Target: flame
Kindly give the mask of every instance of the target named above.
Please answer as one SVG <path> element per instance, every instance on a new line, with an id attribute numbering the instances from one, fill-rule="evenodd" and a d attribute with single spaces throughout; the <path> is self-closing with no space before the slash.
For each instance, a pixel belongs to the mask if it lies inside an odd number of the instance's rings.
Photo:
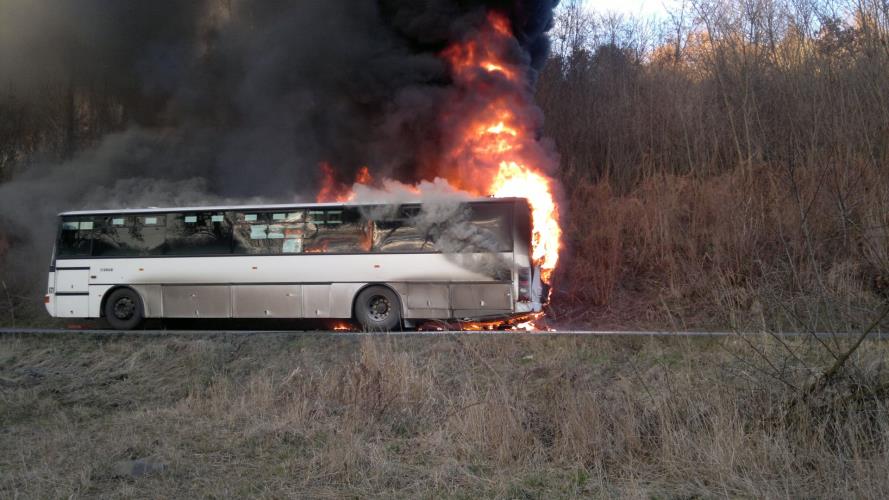
<path id="1" fill-rule="evenodd" d="M 368 166 L 362 166 L 357 173 L 355 179 L 355 184 L 370 185 L 373 180 L 369 170 Z"/>
<path id="2" fill-rule="evenodd" d="M 322 202 L 335 201 L 339 198 L 339 185 L 335 177 L 335 172 L 329 163 L 325 162 L 319 163 L 319 168 L 321 171 L 321 186 L 316 197 L 316 201 L 320 203 Z"/>
<path id="3" fill-rule="evenodd" d="M 520 316 L 511 318 L 505 321 L 501 320 L 468 322 L 461 322 L 458 324 L 459 330 L 466 331 L 518 331 L 518 330 L 530 332 L 551 331 L 551 329 L 538 323 L 544 316 L 542 312 L 530 313 Z"/>
<path id="4" fill-rule="evenodd" d="M 355 328 L 349 323 L 345 322 L 337 322 L 332 325 L 332 330 L 337 331 L 351 331 Z"/>
<path id="5" fill-rule="evenodd" d="M 507 37 L 512 37 L 510 21 L 503 15 L 496 12 L 491 12 L 488 17 L 488 21 L 491 27 L 501 35 Z"/>
<path id="6" fill-rule="evenodd" d="M 520 72 L 518 68 L 512 67 L 503 61 L 501 54 L 504 42 L 511 41 L 513 37 L 508 19 L 501 14 L 494 12 L 489 12 L 486 25 L 471 38 L 460 43 L 453 44 L 444 50 L 441 55 L 450 63 L 453 75 L 456 80 L 466 79 L 471 73 L 477 73 L 481 70 L 486 73 L 497 73 L 514 82 L 519 79 Z"/>
<path id="7" fill-rule="evenodd" d="M 558 261 L 562 233 L 554 193 L 555 181 L 546 172 L 554 167 L 554 160 L 537 138 L 539 127 L 539 111 L 533 103 L 525 60 L 516 56 L 517 45 L 508 17 L 493 11 L 488 13 L 485 24 L 468 37 L 445 48 L 440 55 L 449 65 L 456 92 L 442 117 L 442 129 L 447 136 L 444 140 L 444 154 L 433 162 L 436 166 L 435 174 L 447 180 L 452 186 L 476 196 L 519 197 L 528 199 L 532 212 L 532 259 L 541 269 L 541 279 L 549 284 Z M 329 164 L 321 162 L 322 186 L 318 194 L 318 201 L 347 201 L 354 198 L 354 187 L 359 184 L 370 185 L 373 181 L 367 166 L 359 169 L 352 187 L 338 182 Z"/>
<path id="8" fill-rule="evenodd" d="M 552 193 L 551 180 L 541 173 L 532 171 L 518 162 L 500 162 L 500 167 L 491 189 L 494 197 L 524 197 L 528 199 L 532 210 L 532 260 L 541 264 L 541 279 L 549 284 L 557 262 L 562 231 L 559 224 L 557 208 Z"/>
<path id="9" fill-rule="evenodd" d="M 541 278 L 548 283 L 557 264 L 562 233 L 553 191 L 554 180 L 545 173 L 540 163 L 549 161 L 536 138 L 533 103 L 527 89 L 530 85 L 519 66 L 508 61 L 505 56 L 514 42 L 508 18 L 499 13 L 489 12 L 487 24 L 469 39 L 451 46 L 442 52 L 442 57 L 449 62 L 455 83 L 469 95 L 469 113 L 449 117 L 456 125 L 455 139 L 447 155 L 453 171 L 444 176 L 458 187 L 477 195 L 500 197 L 527 197 L 532 209 L 532 258 L 541 268 Z"/>
<path id="10" fill-rule="evenodd" d="M 328 162 L 322 162 L 318 164 L 321 171 L 321 186 L 316 197 L 316 202 L 320 203 L 325 202 L 346 202 L 354 199 L 355 195 L 354 189 L 355 185 L 370 185 L 374 182 L 368 166 L 361 166 L 355 176 L 354 183 L 349 185 L 339 182 L 336 178 L 335 171 Z"/>

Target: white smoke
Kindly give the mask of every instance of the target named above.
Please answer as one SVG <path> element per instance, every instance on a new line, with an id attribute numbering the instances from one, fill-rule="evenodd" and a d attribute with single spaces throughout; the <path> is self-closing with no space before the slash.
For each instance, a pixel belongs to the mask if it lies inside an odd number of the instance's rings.
<path id="1" fill-rule="evenodd" d="M 354 185 L 352 202 L 376 205 L 362 209 L 363 215 L 371 220 L 384 220 L 396 216 L 402 204 L 420 204 L 420 211 L 408 221 L 421 233 L 426 234 L 434 242 L 436 250 L 443 252 L 448 259 L 464 268 L 493 277 L 502 278 L 509 275 L 512 262 L 498 253 L 501 243 L 497 235 L 472 223 L 470 210 L 466 202 L 478 198 L 453 186 L 446 179 L 436 178 L 432 181 L 423 181 L 413 186 L 393 180 L 385 180 L 380 187 L 358 184 Z"/>

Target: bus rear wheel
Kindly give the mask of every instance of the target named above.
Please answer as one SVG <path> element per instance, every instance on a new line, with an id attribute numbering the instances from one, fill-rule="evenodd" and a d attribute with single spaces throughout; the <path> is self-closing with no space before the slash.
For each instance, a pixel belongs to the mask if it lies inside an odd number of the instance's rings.
<path id="1" fill-rule="evenodd" d="M 355 300 L 354 313 L 355 319 L 360 323 L 365 331 L 392 331 L 401 326 L 401 315 L 399 302 L 397 297 L 391 289 L 379 286 L 371 286 L 362 291 Z"/>
<path id="2" fill-rule="evenodd" d="M 104 310 L 105 318 L 111 328 L 118 330 L 130 330 L 135 328 L 142 322 L 143 318 L 141 299 L 135 291 L 127 288 L 121 288 L 112 292 L 106 301 Z"/>

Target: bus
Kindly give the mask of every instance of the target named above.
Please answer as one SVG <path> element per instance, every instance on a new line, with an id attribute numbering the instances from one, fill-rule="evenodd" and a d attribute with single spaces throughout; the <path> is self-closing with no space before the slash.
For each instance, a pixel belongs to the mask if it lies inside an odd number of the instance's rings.
<path id="1" fill-rule="evenodd" d="M 539 314 L 548 294 L 531 259 L 531 210 L 525 198 L 492 198 L 391 204 L 331 203 L 72 211 L 59 214 L 59 226 L 49 274 L 45 306 L 51 316 L 63 318 L 103 318 L 112 329 L 136 329 L 146 318 L 321 318 L 353 320 L 366 330 L 385 331 L 414 326 L 429 320 L 451 321 L 514 322 Z"/>

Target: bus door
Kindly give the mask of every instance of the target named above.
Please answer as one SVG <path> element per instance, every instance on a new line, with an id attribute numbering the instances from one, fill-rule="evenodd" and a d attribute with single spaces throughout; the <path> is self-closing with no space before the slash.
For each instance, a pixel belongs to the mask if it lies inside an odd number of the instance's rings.
<path id="1" fill-rule="evenodd" d="M 94 222 L 89 218 L 65 218 L 62 222 L 59 234 L 59 239 L 56 247 L 57 257 L 55 264 L 54 302 L 56 316 L 63 317 L 89 317 L 89 291 L 90 267 L 79 261 L 68 260 L 89 256 L 91 251 L 91 244 Z"/>

